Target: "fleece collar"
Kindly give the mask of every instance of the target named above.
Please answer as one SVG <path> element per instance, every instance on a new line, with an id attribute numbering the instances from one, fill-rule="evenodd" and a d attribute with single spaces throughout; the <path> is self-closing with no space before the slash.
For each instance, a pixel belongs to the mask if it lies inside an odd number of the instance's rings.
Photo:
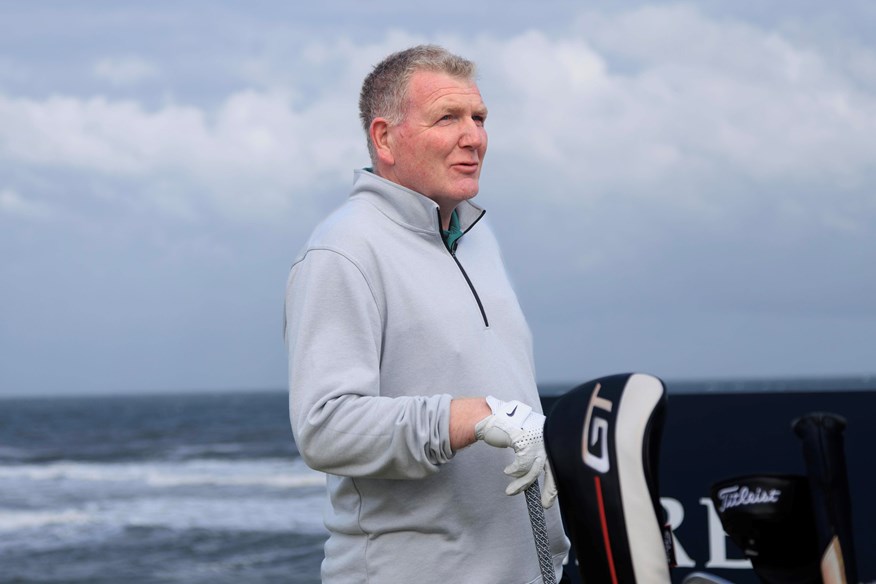
<path id="1" fill-rule="evenodd" d="M 412 190 L 385 179 L 365 169 L 354 170 L 354 182 L 351 197 L 360 198 L 367 200 L 393 221 L 410 229 L 441 234 L 437 203 L 425 196 Z M 465 232 L 477 222 L 485 212 L 483 208 L 467 200 L 456 206 L 461 232 Z"/>

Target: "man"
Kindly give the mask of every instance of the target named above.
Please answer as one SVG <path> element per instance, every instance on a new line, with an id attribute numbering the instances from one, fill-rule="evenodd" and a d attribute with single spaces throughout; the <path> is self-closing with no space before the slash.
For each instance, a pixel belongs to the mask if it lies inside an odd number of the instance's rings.
<path id="1" fill-rule="evenodd" d="M 515 496 L 542 474 L 545 458 L 541 432 L 543 422 L 535 383 L 530 333 L 503 268 L 497 244 L 480 208 L 473 203 L 487 146 L 486 109 L 474 80 L 474 64 L 435 46 L 419 46 L 389 56 L 368 75 L 361 91 L 360 112 L 374 168 L 355 172 L 351 198 L 318 227 L 292 267 L 287 287 L 286 310 L 290 374 L 290 416 L 296 444 L 307 465 L 326 473 L 330 504 L 324 519 L 329 532 L 322 572 L 323 583 L 536 583 L 541 579 L 524 497 Z M 556 504 L 545 511 L 556 573 L 569 549 Z M 542 504 L 550 507 L 556 492 L 546 480 Z"/>

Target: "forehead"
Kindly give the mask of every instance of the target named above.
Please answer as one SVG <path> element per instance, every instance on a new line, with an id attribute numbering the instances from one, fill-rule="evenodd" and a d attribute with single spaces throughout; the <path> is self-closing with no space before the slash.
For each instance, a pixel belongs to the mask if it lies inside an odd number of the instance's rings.
<path id="1" fill-rule="evenodd" d="M 432 71 L 416 71 L 411 77 L 408 88 L 408 96 L 409 106 L 416 108 L 425 108 L 436 107 L 449 103 L 463 103 L 471 106 L 483 108 L 485 107 L 477 85 L 473 80 L 451 76 L 445 73 Z"/>

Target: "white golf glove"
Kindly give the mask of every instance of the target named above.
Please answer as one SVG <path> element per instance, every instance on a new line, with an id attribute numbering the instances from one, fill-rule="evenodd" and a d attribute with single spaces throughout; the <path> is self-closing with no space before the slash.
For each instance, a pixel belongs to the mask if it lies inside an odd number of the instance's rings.
<path id="1" fill-rule="evenodd" d="M 476 437 L 492 446 L 500 448 L 512 447 L 516 455 L 515 461 L 504 469 L 505 474 L 515 478 L 506 489 L 506 495 L 517 495 L 536 481 L 541 472 L 545 471 L 545 482 L 541 497 L 542 507 L 549 508 L 557 497 L 556 485 L 547 458 L 543 437 L 543 430 L 545 416 L 534 411 L 530 406 L 518 401 L 503 402 L 489 395 L 486 400 L 493 413 L 479 422 L 475 427 Z"/>

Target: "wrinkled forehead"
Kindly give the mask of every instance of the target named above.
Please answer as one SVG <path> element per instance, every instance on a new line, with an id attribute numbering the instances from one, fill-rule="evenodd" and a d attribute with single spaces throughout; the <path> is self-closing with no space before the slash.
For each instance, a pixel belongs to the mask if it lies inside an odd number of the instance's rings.
<path id="1" fill-rule="evenodd" d="M 406 99 L 406 110 L 412 107 L 423 108 L 428 108 L 447 103 L 453 103 L 463 105 L 482 110 L 487 110 L 476 82 L 473 78 L 455 76 L 439 71 L 420 70 L 414 73 L 408 83 Z"/>

